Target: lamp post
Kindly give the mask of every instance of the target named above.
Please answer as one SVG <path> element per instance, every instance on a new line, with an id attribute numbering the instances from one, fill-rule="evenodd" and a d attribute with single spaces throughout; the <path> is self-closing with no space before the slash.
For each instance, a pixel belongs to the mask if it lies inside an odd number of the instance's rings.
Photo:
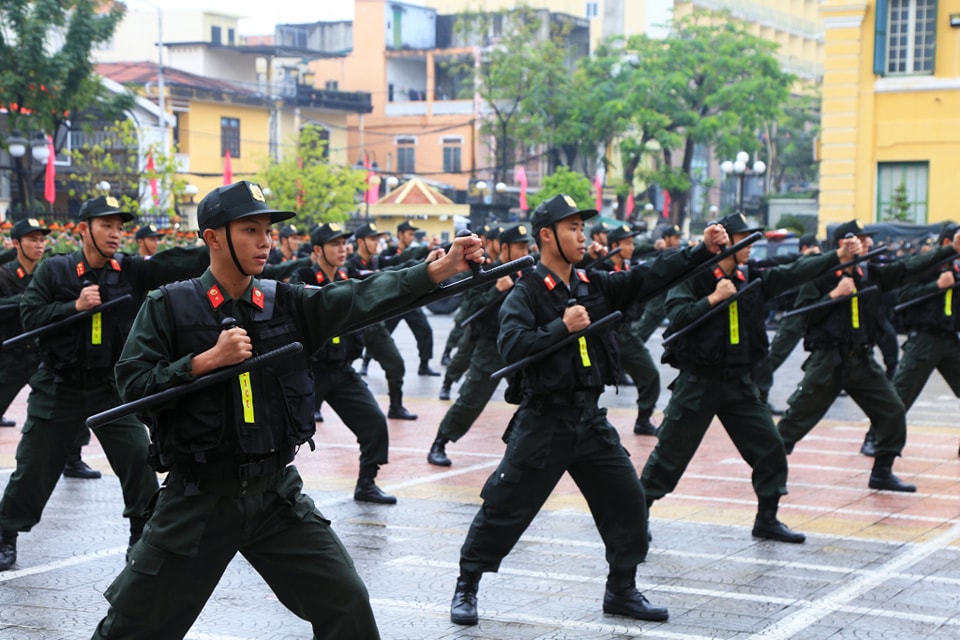
<path id="1" fill-rule="evenodd" d="M 741 151 L 736 154 L 736 158 L 734 161 L 726 160 L 720 164 L 721 171 L 726 175 L 734 173 L 738 180 L 738 187 L 736 197 L 737 207 L 737 211 L 743 213 L 744 188 L 744 181 L 747 175 L 762 175 L 766 169 L 765 163 L 759 159 L 754 162 L 752 166 L 748 166 L 749 159 L 749 155 L 746 151 Z"/>
<path id="2" fill-rule="evenodd" d="M 5 141 L 9 155 L 13 161 L 13 168 L 17 176 L 18 194 L 18 200 L 12 204 L 11 211 L 17 211 L 29 215 L 35 213 L 35 196 L 33 186 L 33 161 L 43 166 L 47 163 L 50 153 L 46 134 L 41 131 L 33 132 L 28 139 L 21 136 L 15 129 Z M 27 155 L 28 148 L 31 153 Z"/>

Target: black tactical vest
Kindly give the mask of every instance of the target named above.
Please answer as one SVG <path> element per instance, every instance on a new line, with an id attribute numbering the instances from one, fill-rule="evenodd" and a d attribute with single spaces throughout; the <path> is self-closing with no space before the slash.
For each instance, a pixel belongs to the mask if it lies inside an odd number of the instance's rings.
<path id="1" fill-rule="evenodd" d="M 662 358 L 663 362 L 680 369 L 702 369 L 706 367 L 744 367 L 760 360 L 766 355 L 769 344 L 764 321 L 764 301 L 761 288 L 755 286 L 713 317 L 667 345 Z M 718 267 L 691 279 L 693 292 L 697 299 L 706 297 L 715 291 L 718 281 L 728 276 Z M 730 276 L 738 291 L 744 288 L 750 281 L 750 269 L 742 264 Z M 677 331 L 670 325 L 664 333 L 665 338 Z"/>
<path id="2" fill-rule="evenodd" d="M 619 372 L 619 346 L 615 325 L 588 334 L 576 342 L 527 367 L 522 374 L 523 393 L 558 395 L 567 392 L 600 388 L 608 384 L 616 384 Z M 610 314 L 612 309 L 608 301 L 596 285 L 591 282 L 585 271 L 576 268 L 569 292 L 558 283 L 545 267 L 540 266 L 525 275 L 515 286 L 529 288 L 536 300 L 534 312 L 536 326 L 544 326 L 562 315 L 570 299 L 586 308 L 591 319 L 596 320 Z"/>
<path id="3" fill-rule="evenodd" d="M 275 360 L 240 377 L 205 389 L 186 398 L 177 409 L 158 414 L 153 437 L 160 449 L 160 462 L 167 467 L 178 462 L 203 462 L 243 455 L 258 456 L 290 450 L 310 440 L 316 431 L 313 417 L 314 387 L 307 354 L 301 353 Z M 205 351 L 215 344 L 221 330 L 220 322 L 229 315 L 229 305 L 214 307 L 198 278 L 162 286 L 174 342 L 171 360 Z M 276 349 L 298 340 L 301 334 L 296 324 L 299 301 L 290 285 L 263 279 L 257 283 L 262 294 L 263 307 L 241 326 L 250 334 L 255 356 Z"/>
<path id="4" fill-rule="evenodd" d="M 68 324 L 58 331 L 40 336 L 39 341 L 43 366 L 58 375 L 67 370 L 106 370 L 112 373 L 141 302 L 135 289 L 123 269 L 126 256 L 117 253 L 102 270 L 91 273 L 82 258 L 78 263 L 76 254 L 52 256 L 45 261 L 44 268 L 49 271 L 48 277 L 56 284 L 53 302 L 68 302 L 78 299 L 82 288 L 90 284 L 98 284 L 101 300 L 105 303 L 126 294 L 133 294 L 131 299 L 83 320 Z"/>
<path id="5" fill-rule="evenodd" d="M 807 321 L 804 339 L 804 347 L 807 351 L 840 349 L 865 348 L 874 346 L 881 331 L 883 314 L 881 303 L 882 294 L 878 291 L 873 291 L 842 302 L 836 303 L 829 307 L 829 314 L 824 318 L 815 322 Z M 844 274 L 840 271 L 835 271 L 813 282 L 823 296 L 835 288 Z M 867 274 L 867 266 L 855 268 L 852 274 L 858 291 L 870 286 Z"/>
<path id="6" fill-rule="evenodd" d="M 906 331 L 919 330 L 946 333 L 954 333 L 960 330 L 960 289 L 945 290 L 939 295 L 907 307 L 899 312 L 899 323 Z M 946 267 L 953 271 L 956 280 L 960 282 L 960 261 L 955 260 Z"/>
<path id="7" fill-rule="evenodd" d="M 471 335 L 475 341 L 482 339 L 494 345 L 496 344 L 500 328 L 499 311 L 506 297 L 506 295 L 498 295 L 491 307 L 469 325 L 471 331 Z M 519 280 L 532 269 L 530 268 L 510 274 L 509 274 L 516 284 Z"/>
<path id="8" fill-rule="evenodd" d="M 312 362 L 320 366 L 332 363 L 349 363 L 361 356 L 365 344 L 361 332 L 356 332 L 333 337 L 312 355 Z M 312 279 L 301 277 L 303 282 L 321 287 L 331 283 L 322 270 L 314 266 L 309 269 Z M 334 281 L 345 281 L 349 279 L 345 269 L 341 268 L 335 272 Z"/>

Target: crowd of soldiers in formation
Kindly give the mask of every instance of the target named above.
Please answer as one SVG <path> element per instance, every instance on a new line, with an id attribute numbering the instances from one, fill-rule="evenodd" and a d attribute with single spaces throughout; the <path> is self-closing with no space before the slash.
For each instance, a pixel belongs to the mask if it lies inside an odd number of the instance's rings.
<path id="1" fill-rule="evenodd" d="M 544 297 L 558 286 L 546 264 L 569 264 L 572 277 L 563 283 L 570 301 L 560 314 L 566 333 L 583 333 L 572 374 L 589 392 L 577 402 L 596 405 L 588 380 L 635 387 L 638 407 L 633 433 L 658 440 L 638 479 L 636 494 L 643 503 L 642 547 L 607 543 L 626 559 L 608 575 L 603 611 L 645 620 L 665 621 L 667 609 L 653 605 L 635 589 L 634 570 L 646 554 L 646 513 L 653 503 L 673 491 L 714 417 L 719 419 L 752 469 L 758 504 L 754 537 L 799 544 L 806 538 L 776 518 L 779 501 L 787 492 L 787 455 L 819 421 L 839 394 L 849 394 L 872 420 L 861 451 L 875 459 L 868 484 L 871 489 L 912 493 L 916 487 L 899 479 L 891 470 L 906 441 L 906 413 L 936 369 L 960 398 L 960 305 L 953 294 L 960 275 L 960 226 L 946 222 L 939 236 L 908 246 L 874 247 L 872 235 L 856 219 L 838 226 L 828 240 L 802 236 L 797 254 L 751 262 L 749 247 L 761 230 L 736 213 L 708 226 L 701 245 L 686 244 L 677 226 L 657 228 L 655 245 L 636 242 L 642 232 L 628 225 L 585 224 L 597 212 L 578 209 L 567 196 L 557 196 L 538 208 L 532 222 L 488 225 L 479 231 L 489 268 L 540 254 L 543 237 L 550 249 L 535 269 L 529 263 L 463 295 L 441 358 L 444 375 L 432 369 L 433 335 L 426 314 L 418 307 L 349 335 L 335 337 L 310 356 L 315 385 L 314 421 L 322 422 L 325 402 L 356 436 L 361 453 L 354 499 L 388 505 L 398 502 L 374 482 L 388 455 L 387 419 L 417 420 L 403 405 L 404 364 L 391 334 L 401 319 L 407 322 L 418 344 L 418 376 L 443 376 L 439 400 L 451 400 L 454 384 L 464 379 L 425 457 L 430 465 L 451 466 L 447 447 L 467 434 L 497 389 L 511 339 L 502 325 L 522 296 L 509 296 L 518 282 L 542 282 Z M 393 237 L 369 223 L 351 233 L 334 222 L 317 226 L 308 235 L 291 223 L 274 230 L 275 243 L 266 262 L 279 267 L 268 277 L 317 287 L 438 260 L 451 248 L 434 238 L 417 240 L 418 229 L 405 220 Z M 517 539 L 540 506 L 524 504 L 524 519 L 503 512 L 493 476 L 484 491 L 485 501 L 464 545 L 450 619 L 457 624 L 476 624 L 479 575 L 495 569 L 513 544 L 492 551 L 487 541 L 507 531 Z M 50 251 L 48 242 L 57 235 L 57 250 L 75 248 L 71 230 L 54 230 L 31 218 L 13 225 L 0 277 L 0 309 L 6 340 L 23 332 L 18 306 L 36 268 Z M 8 362 L 0 368 L 1 416 L 39 363 L 36 344 L 28 341 L 0 353 Z M 772 407 L 767 398 L 774 373 L 802 338 L 809 353 L 804 377 L 784 412 Z M 546 417 L 560 404 L 529 375 L 508 377 L 507 400 Z M 645 345 L 665 322 L 663 361 L 679 371 L 659 427 L 652 418 L 660 390 L 660 370 Z M 144 262 L 171 248 L 198 244 L 182 234 L 167 234 L 143 225 L 130 238 Z M 582 309 L 595 290 L 622 313 L 613 329 L 589 335 L 588 326 L 597 319 Z M 362 380 L 371 358 L 381 363 L 388 381 L 390 404 L 385 415 Z M 79 452 L 90 436 L 85 429 L 71 444 L 63 476 L 93 479 L 101 475 L 83 462 Z M 0 569 L 8 569 L 16 560 L 16 531 L 4 528 L 0 549 Z M 618 300 L 617 290 L 639 291 L 644 279 L 667 286 L 647 287 L 635 301 Z M 683 278 L 663 278 L 660 265 L 685 262 Z M 690 266 L 729 244 L 710 268 L 694 272 Z M 767 340 L 767 323 L 773 307 L 782 316 L 772 343 Z M 139 539 L 145 522 L 131 517 L 131 549 Z M 576 220 L 568 242 L 559 227 Z M 589 361 L 595 347 L 610 364 Z M 874 360 L 874 345 L 882 348 L 884 368 Z M 900 357 L 897 331 L 908 336 Z M 553 478 L 540 487 L 548 495 L 557 481 Z M 118 214 L 107 207 L 91 216 Z M 4 416 L 0 426 L 16 426 Z"/>

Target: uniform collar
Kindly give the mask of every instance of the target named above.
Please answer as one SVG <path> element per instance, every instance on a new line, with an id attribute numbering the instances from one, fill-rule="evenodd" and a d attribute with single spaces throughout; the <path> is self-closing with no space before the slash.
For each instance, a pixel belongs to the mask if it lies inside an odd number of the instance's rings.
<path id="1" fill-rule="evenodd" d="M 209 268 L 200 276 L 200 282 L 206 292 L 206 296 L 212 308 L 218 308 L 230 298 L 227 298 L 223 288 L 216 280 Z M 250 283 L 238 301 L 245 303 L 245 305 L 257 310 L 262 310 L 264 305 L 264 299 L 262 290 L 258 278 L 252 278 Z"/>

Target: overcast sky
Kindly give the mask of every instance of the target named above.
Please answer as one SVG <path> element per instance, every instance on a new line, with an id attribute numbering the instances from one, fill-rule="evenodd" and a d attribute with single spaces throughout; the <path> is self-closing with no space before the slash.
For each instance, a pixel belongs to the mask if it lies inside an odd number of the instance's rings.
<path id="1" fill-rule="evenodd" d="M 275 25 L 279 23 L 292 23 L 352 19 L 353 15 L 353 0 L 150 0 L 150 4 L 140 0 L 126 0 L 128 7 L 134 10 L 155 10 L 156 6 L 163 6 L 165 21 L 173 18 L 166 15 L 166 10 L 181 9 L 208 9 L 243 16 L 239 23 L 239 33 L 243 35 L 262 35 L 273 34 Z"/>

